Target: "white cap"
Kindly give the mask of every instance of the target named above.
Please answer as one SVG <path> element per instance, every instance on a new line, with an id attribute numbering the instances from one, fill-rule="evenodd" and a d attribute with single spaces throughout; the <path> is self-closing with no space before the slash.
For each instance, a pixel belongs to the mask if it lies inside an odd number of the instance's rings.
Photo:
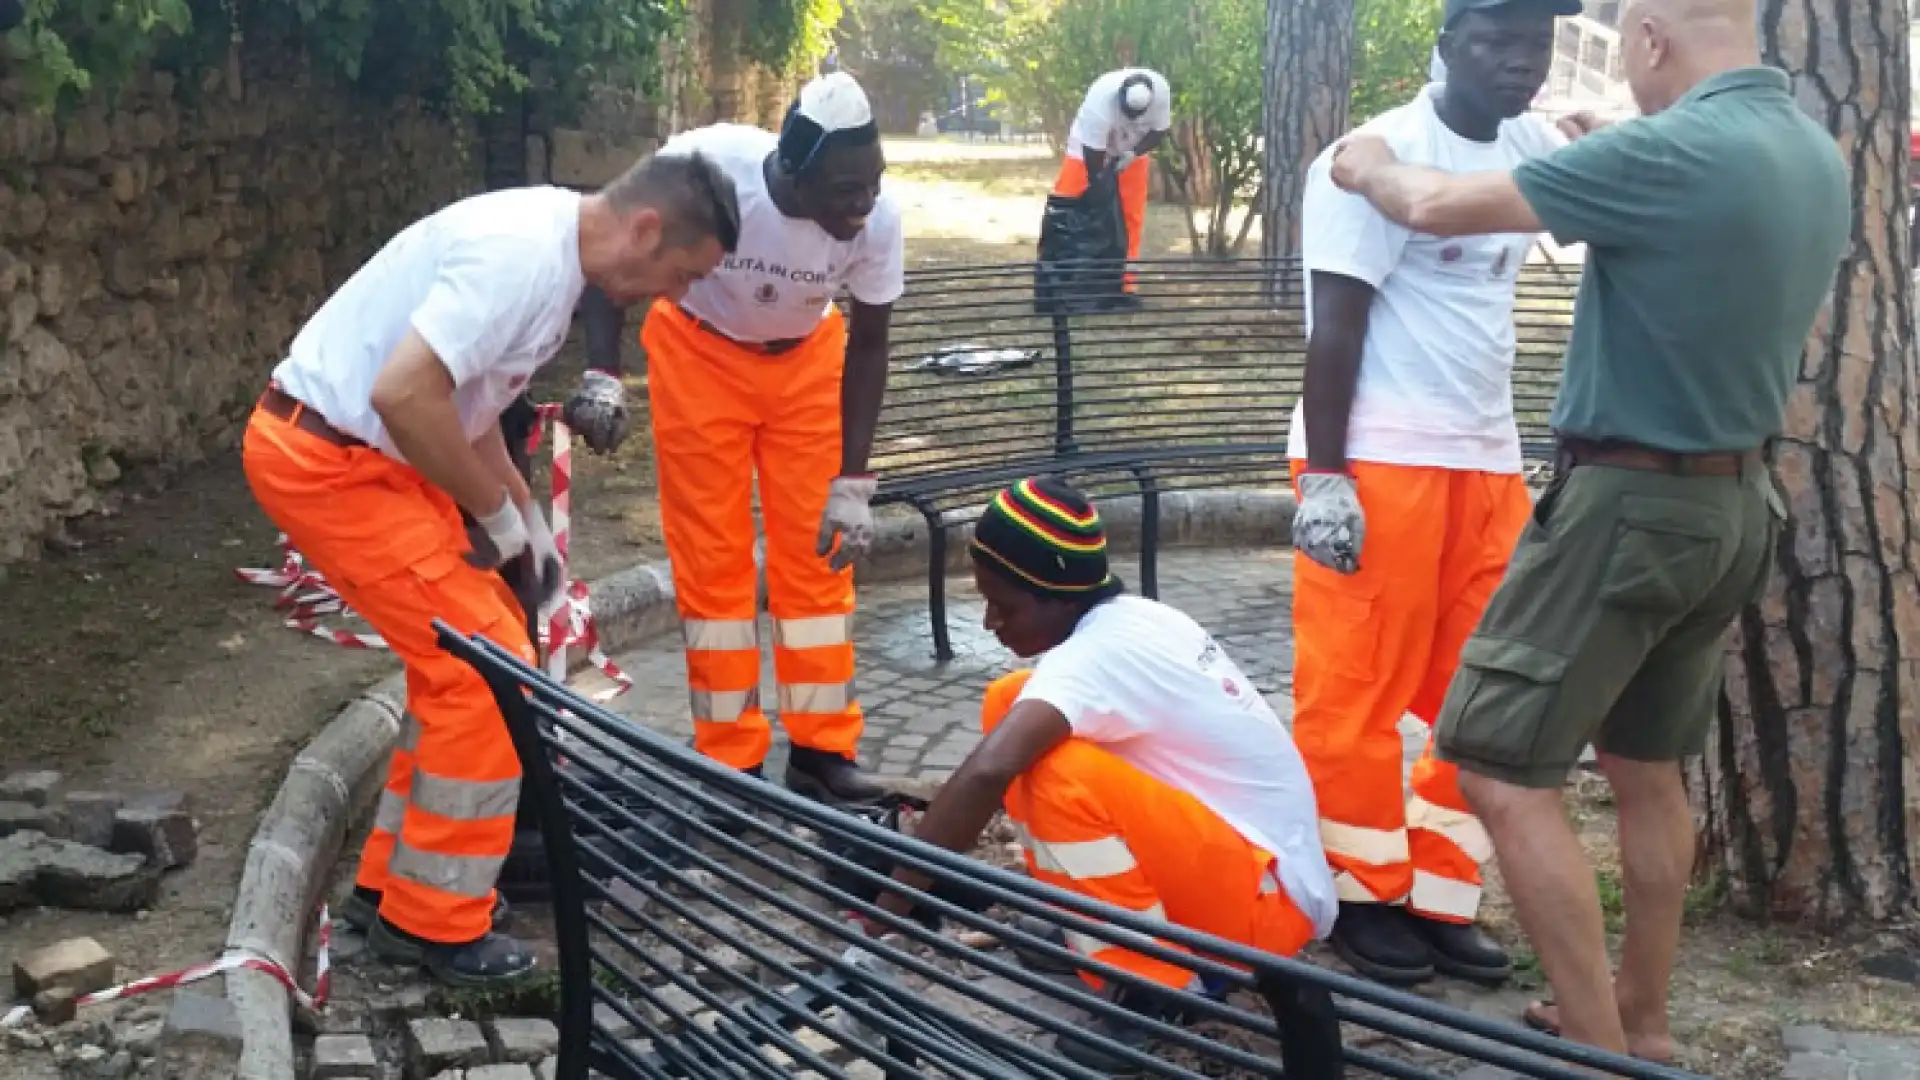
<path id="1" fill-rule="evenodd" d="M 826 133 L 858 128 L 873 123 L 873 115 L 868 97 L 851 75 L 845 72 L 835 72 L 808 82 L 800 91 L 797 114 L 810 120 Z"/>
<path id="2" fill-rule="evenodd" d="M 1429 80 L 1433 83 L 1445 83 L 1447 75 L 1447 68 L 1436 45 L 1432 55 L 1429 70 Z"/>
<path id="3" fill-rule="evenodd" d="M 1124 88 L 1123 95 L 1123 102 L 1128 110 L 1136 113 L 1145 111 L 1153 102 L 1154 92 L 1151 83 L 1134 83 Z"/>

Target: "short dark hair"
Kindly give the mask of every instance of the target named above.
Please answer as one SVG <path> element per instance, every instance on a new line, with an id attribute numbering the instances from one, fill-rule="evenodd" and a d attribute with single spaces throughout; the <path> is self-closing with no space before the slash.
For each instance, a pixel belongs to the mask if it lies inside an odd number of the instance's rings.
<path id="1" fill-rule="evenodd" d="M 676 247 L 690 246 L 712 236 L 726 252 L 735 252 L 739 241 L 740 215 L 734 183 L 706 156 L 696 151 L 686 154 L 652 154 L 644 157 L 600 191 L 616 212 L 626 214 L 648 206 L 658 211 L 663 219 L 663 242 Z"/>

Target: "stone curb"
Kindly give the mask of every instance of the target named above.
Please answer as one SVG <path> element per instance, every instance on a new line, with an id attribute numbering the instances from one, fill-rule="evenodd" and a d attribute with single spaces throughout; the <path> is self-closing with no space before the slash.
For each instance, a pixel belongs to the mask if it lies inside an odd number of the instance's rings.
<path id="1" fill-rule="evenodd" d="M 304 978 L 309 932 L 329 875 L 359 815 L 373 804 L 384 778 L 383 767 L 396 739 L 405 702 L 405 674 L 394 674 L 368 688 L 341 710 L 295 759 L 251 841 L 230 924 L 227 947 L 261 953 Z M 1160 496 L 1162 546 L 1193 546 L 1202 540 L 1225 547 L 1286 544 L 1295 501 L 1290 493 L 1270 491 L 1171 492 Z M 609 653 L 623 651 L 673 628 L 678 620 L 669 565 L 663 560 L 618 572 L 589 586 L 601 646 Z M 275 978 L 260 972 L 241 970 L 226 974 L 227 997 L 239 1019 L 244 1040 L 237 1072 L 238 1080 L 296 1080 L 288 992 Z M 876 523 L 876 541 L 856 573 L 857 582 L 871 584 L 925 576 L 928 538 L 924 518 L 889 513 Z M 1141 500 L 1133 497 L 1100 500 L 1113 550 L 1138 551 Z M 965 570 L 971 523 L 949 527 L 948 571 Z M 585 666 L 584 652 L 575 652 L 569 668 Z"/>

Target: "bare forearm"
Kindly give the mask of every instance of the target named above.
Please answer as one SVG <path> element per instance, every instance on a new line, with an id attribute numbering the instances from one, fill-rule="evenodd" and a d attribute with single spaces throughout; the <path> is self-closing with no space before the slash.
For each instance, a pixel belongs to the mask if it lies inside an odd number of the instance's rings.
<path id="1" fill-rule="evenodd" d="M 512 487 L 466 437 L 452 399 L 410 395 L 379 410 L 391 438 L 405 459 L 429 481 L 444 491 L 469 513 L 481 518 L 498 510 L 502 489 Z M 503 459 L 506 448 L 495 427 L 495 434 Z M 518 478 L 508 460 L 506 471 Z"/>
<path id="2" fill-rule="evenodd" d="M 516 505 L 521 507 L 530 506 L 532 495 L 524 477 L 513 460 L 505 439 L 501 425 L 497 422 L 473 444 L 476 452 L 485 463 L 500 486 L 504 486 Z"/>
<path id="3" fill-rule="evenodd" d="M 1451 173 L 1398 161 L 1373 167 L 1366 174 L 1359 190 L 1384 216 L 1416 232 L 1434 236 L 1456 236 L 1540 231 L 1542 226 L 1509 172 Z"/>
<path id="4" fill-rule="evenodd" d="M 1352 406 L 1356 391 L 1361 348 L 1350 331 L 1336 328 L 1318 331 L 1310 338 L 1302 392 L 1302 418 L 1305 425 L 1309 468 L 1316 471 L 1343 472 L 1347 469 L 1346 449 Z"/>
<path id="5" fill-rule="evenodd" d="M 842 446 L 841 475 L 854 476 L 867 473 L 880 409 L 884 399 L 887 376 L 887 343 L 883 338 L 876 343 L 856 341 L 849 345 L 841 388 Z"/>
<path id="6" fill-rule="evenodd" d="M 915 829 L 915 838 L 949 851 L 964 853 L 972 848 L 1000 805 L 1010 782 L 979 768 L 970 768 L 965 763 L 944 785 Z M 895 880 L 924 891 L 931 883 L 931 876 L 902 867 L 894 873 Z"/>

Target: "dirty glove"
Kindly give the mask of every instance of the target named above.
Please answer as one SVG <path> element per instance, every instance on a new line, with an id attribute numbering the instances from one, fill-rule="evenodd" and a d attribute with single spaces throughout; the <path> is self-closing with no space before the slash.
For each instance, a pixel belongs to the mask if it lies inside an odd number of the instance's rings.
<path id="1" fill-rule="evenodd" d="M 1353 574 L 1359 570 L 1359 555 L 1364 541 L 1365 521 L 1354 477 L 1345 474 L 1308 471 L 1298 477 L 1299 499 L 1292 527 L 1292 546 L 1313 561 L 1342 574 Z"/>
<path id="2" fill-rule="evenodd" d="M 548 620 L 564 594 L 567 583 L 566 567 L 551 529 L 539 509 L 530 505 L 524 510 L 523 517 L 528 538 L 528 549 L 534 568 L 533 598 L 536 602 L 536 613 L 542 625 Z"/>
<path id="3" fill-rule="evenodd" d="M 877 477 L 870 475 L 837 477 L 831 482 L 828 499 L 818 534 L 817 554 L 824 557 L 833 552 L 829 565 L 835 571 L 845 568 L 868 550 L 875 535 L 870 503 L 877 490 Z M 836 535 L 839 540 L 838 551 L 833 550 Z"/>
<path id="4" fill-rule="evenodd" d="M 474 515 L 477 527 L 468 529 L 468 538 L 473 551 L 466 557 L 470 564 L 483 569 L 496 569 L 528 549 L 529 539 L 527 525 L 519 508 L 515 505 L 507 491 L 503 489 L 500 507 L 489 515 Z"/>
<path id="5" fill-rule="evenodd" d="M 596 453 L 607 453 L 618 447 L 629 432 L 630 424 L 624 401 L 624 386 L 617 377 L 602 371 L 590 370 L 585 371 L 578 386 L 565 403 L 562 412 L 564 422 Z"/>

